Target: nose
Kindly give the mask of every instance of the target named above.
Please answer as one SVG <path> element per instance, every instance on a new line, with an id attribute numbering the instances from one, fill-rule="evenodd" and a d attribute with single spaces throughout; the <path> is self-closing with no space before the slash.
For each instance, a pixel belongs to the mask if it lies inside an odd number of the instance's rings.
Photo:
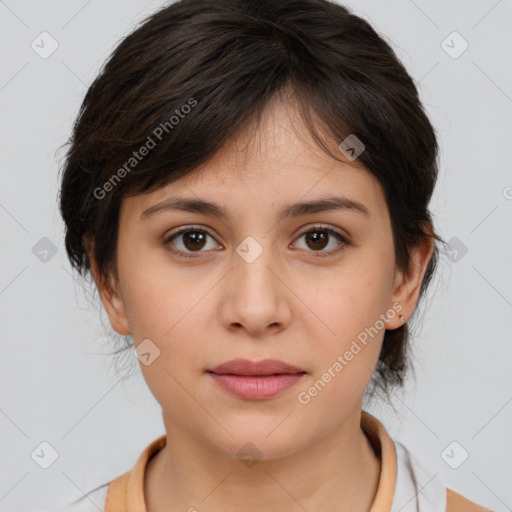
<path id="1" fill-rule="evenodd" d="M 289 325 L 291 317 L 291 309 L 289 301 L 292 295 L 285 283 L 287 278 L 278 258 L 273 252 L 271 247 L 263 242 L 263 238 L 256 239 L 249 236 L 238 246 L 233 254 L 231 270 L 224 283 L 220 307 L 221 321 L 226 328 L 233 331 L 245 330 L 250 336 L 259 337 L 280 332 Z"/>

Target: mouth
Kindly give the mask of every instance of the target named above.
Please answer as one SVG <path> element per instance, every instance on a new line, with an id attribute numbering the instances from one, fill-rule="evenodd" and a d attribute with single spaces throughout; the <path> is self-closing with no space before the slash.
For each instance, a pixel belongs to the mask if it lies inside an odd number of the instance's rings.
<path id="1" fill-rule="evenodd" d="M 302 373 L 306 373 L 305 370 L 297 366 L 289 364 L 279 360 L 273 359 L 266 359 L 259 361 L 254 361 L 239 358 L 221 364 L 211 369 L 207 370 L 207 372 L 216 374 L 225 375 L 252 376 L 287 375 L 293 375 Z"/>
<path id="2" fill-rule="evenodd" d="M 276 360 L 268 359 L 258 362 L 242 359 L 236 359 L 217 366 L 206 372 L 220 388 L 237 397 L 248 400 L 259 400 L 272 398 L 297 384 L 307 372 L 299 367 Z"/>

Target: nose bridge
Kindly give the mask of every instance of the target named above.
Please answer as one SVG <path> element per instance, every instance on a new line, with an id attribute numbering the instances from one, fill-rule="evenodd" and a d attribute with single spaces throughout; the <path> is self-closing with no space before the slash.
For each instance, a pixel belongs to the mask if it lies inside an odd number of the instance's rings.
<path id="1" fill-rule="evenodd" d="M 275 278 L 269 267 L 273 267 L 272 263 L 276 261 L 276 255 L 274 254 L 270 236 L 264 236 L 256 238 L 252 236 L 247 236 L 236 248 L 235 268 L 238 279 L 244 282 L 239 281 L 239 285 L 245 284 L 260 291 L 260 287 L 271 285 Z"/>
<path id="2" fill-rule="evenodd" d="M 282 329 L 290 320 L 290 309 L 282 302 L 285 298 L 280 295 L 280 281 L 275 274 L 276 261 L 277 256 L 274 251 L 271 237 L 257 237 L 248 236 L 235 248 L 236 254 L 234 254 L 231 280 L 224 296 L 222 309 L 222 321 L 227 326 L 240 325 L 253 334 L 262 333 L 267 327 L 279 325 Z"/>

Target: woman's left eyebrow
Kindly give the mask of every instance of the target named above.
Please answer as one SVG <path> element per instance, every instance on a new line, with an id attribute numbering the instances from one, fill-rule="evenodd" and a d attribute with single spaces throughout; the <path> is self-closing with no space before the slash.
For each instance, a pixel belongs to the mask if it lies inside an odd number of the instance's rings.
<path id="1" fill-rule="evenodd" d="M 286 217 L 296 217 L 308 214 L 336 210 L 341 210 L 352 211 L 370 218 L 370 211 L 365 205 L 357 201 L 341 196 L 330 196 L 306 202 L 303 202 L 287 205 L 282 208 L 278 214 L 278 221 Z M 150 207 L 142 212 L 141 219 L 145 220 L 160 212 L 174 210 L 196 213 L 212 216 L 225 220 L 232 216 L 231 212 L 223 207 L 212 202 L 200 199 L 186 198 L 176 198 L 170 197 Z"/>

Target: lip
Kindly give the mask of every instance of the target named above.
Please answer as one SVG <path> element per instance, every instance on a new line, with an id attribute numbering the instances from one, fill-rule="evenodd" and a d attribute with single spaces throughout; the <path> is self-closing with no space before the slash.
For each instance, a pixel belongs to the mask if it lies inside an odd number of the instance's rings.
<path id="1" fill-rule="evenodd" d="M 303 369 L 274 359 L 267 359 L 256 362 L 245 359 L 234 359 L 207 371 L 208 375 L 223 389 L 229 393 L 240 398 L 252 400 L 269 399 L 292 387 L 300 381 L 306 373 Z"/>
<path id="2" fill-rule="evenodd" d="M 266 359 L 259 361 L 253 361 L 241 358 L 237 358 L 219 365 L 207 371 L 217 374 L 225 374 L 251 376 L 264 376 L 278 374 L 289 374 L 306 373 L 303 369 L 286 363 L 282 361 L 274 359 Z"/>

